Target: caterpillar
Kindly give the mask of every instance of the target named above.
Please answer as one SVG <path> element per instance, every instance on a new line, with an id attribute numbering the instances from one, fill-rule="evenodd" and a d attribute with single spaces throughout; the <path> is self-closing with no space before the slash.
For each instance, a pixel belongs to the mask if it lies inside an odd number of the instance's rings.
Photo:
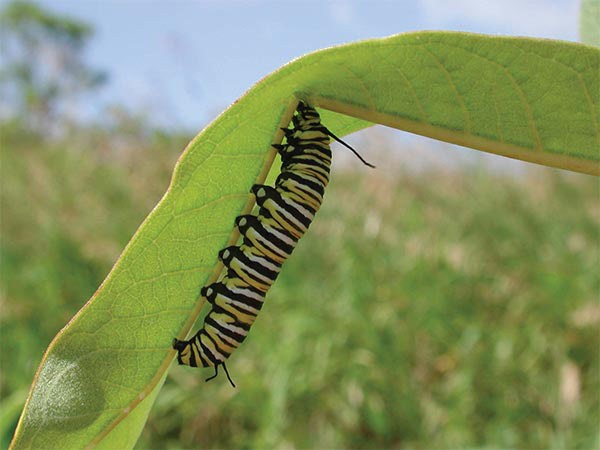
<path id="1" fill-rule="evenodd" d="M 213 380 L 218 374 L 218 366 L 223 366 L 229 382 L 235 387 L 224 362 L 238 346 L 244 341 L 262 306 L 267 292 L 276 279 L 284 262 L 291 254 L 300 238 L 304 235 L 321 205 L 325 189 L 329 181 L 332 154 L 329 145 L 332 138 L 340 142 L 352 151 L 366 166 L 375 167 L 362 159 L 354 149 L 342 141 L 321 124 L 318 111 L 300 100 L 292 120 L 292 128 L 283 128 L 286 144 L 273 144 L 282 159 L 281 171 L 274 186 L 254 185 L 251 190 L 259 207 L 257 215 L 243 215 L 236 218 L 235 223 L 242 237 L 241 245 L 228 247 L 220 251 L 218 256 L 225 268 L 218 281 L 202 288 L 200 293 L 213 306 L 205 317 L 203 326 L 191 339 L 184 341 L 174 338 L 172 346 L 176 350 L 179 364 L 191 366 L 214 367 L 216 372 L 205 381 Z"/>

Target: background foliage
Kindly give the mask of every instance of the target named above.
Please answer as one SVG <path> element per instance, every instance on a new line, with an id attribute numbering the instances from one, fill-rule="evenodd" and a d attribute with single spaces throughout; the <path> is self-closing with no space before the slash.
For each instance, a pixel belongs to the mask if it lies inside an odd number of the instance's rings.
<path id="1" fill-rule="evenodd" d="M 598 443 L 598 302 L 598 236 L 600 213 L 596 179 L 533 166 L 522 176 L 494 173 L 476 165 L 455 170 L 430 169 L 421 173 L 404 173 L 396 180 L 362 168 L 336 170 L 324 207 L 310 234 L 287 264 L 246 344 L 229 367 L 240 389 L 232 390 L 222 379 L 203 386 L 204 373 L 181 368 L 171 371 L 138 446 L 144 448 L 273 446 L 382 447 L 406 445 L 413 448 L 492 444 L 498 446 L 588 448 Z M 51 338 L 93 292 L 133 231 L 165 189 L 171 169 L 186 139 L 134 127 L 109 133 L 86 129 L 68 143 L 51 142 L 4 127 L 2 204 L 5 212 L 2 223 L 2 412 L 23 399 L 41 355 Z M 4 422 L 3 441 L 10 437 L 19 409 Z"/>
<path id="2" fill-rule="evenodd" d="M 598 276 L 600 207 L 596 179 L 528 165 L 520 175 L 494 172 L 476 164 L 450 170 L 435 166 L 419 172 L 398 169 L 373 171 L 337 166 L 322 212 L 286 266 L 246 344 L 232 359 L 230 369 L 239 389 L 234 391 L 221 379 L 204 386 L 204 373 L 183 368 L 172 370 L 140 441 L 139 448 L 252 447 L 398 447 L 419 448 L 467 446 L 589 448 L 599 445 L 598 356 L 600 313 Z M 57 112 L 30 123 L 27 110 L 38 106 L 24 102 L 18 115 L 3 120 L 0 161 L 2 214 L 0 323 L 3 343 L 0 358 L 0 429 L 3 447 L 8 443 L 34 372 L 49 341 L 98 286 L 137 226 L 165 191 L 175 160 L 190 137 L 155 129 L 140 119 L 116 111 L 112 125 L 76 125 Z M 359 146 L 366 156 L 377 146 L 386 162 L 385 148 L 398 144 L 365 141 Z M 38 131 L 40 120 L 64 131 L 51 137 Z"/>

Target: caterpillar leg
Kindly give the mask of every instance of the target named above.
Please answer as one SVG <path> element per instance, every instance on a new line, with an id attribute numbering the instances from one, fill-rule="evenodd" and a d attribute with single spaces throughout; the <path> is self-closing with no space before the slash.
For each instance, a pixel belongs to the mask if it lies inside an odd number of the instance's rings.
<path id="1" fill-rule="evenodd" d="M 255 195 L 256 197 L 258 189 L 264 187 L 271 187 L 269 186 L 257 184 L 254 184 L 251 188 L 249 192 Z"/>
<path id="2" fill-rule="evenodd" d="M 266 185 L 254 184 L 249 192 L 255 196 L 258 207 L 262 207 L 265 201 L 269 199 L 280 200 L 281 196 L 274 187 Z"/>
<path id="3" fill-rule="evenodd" d="M 288 146 L 281 144 L 272 144 L 272 147 L 275 148 L 280 156 L 283 156 L 285 152 L 283 150 Z"/>

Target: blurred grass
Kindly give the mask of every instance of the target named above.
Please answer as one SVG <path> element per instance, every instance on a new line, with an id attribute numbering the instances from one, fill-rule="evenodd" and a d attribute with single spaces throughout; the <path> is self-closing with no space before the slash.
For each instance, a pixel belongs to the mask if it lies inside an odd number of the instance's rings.
<path id="1" fill-rule="evenodd" d="M 174 366 L 137 448 L 433 448 L 469 447 L 596 448 L 600 445 L 599 288 L 600 201 L 597 178 L 531 166 L 522 176 L 502 175 L 474 166 L 450 171 L 431 169 L 417 174 L 407 171 L 336 170 L 320 215 L 285 266 L 248 340 L 227 365 L 239 389 L 233 390 L 222 377 L 205 385 L 206 372 Z M 3 447 L 11 437 L 21 403 L 44 350 L 54 335 L 93 293 L 133 232 L 166 189 L 173 164 L 186 143 L 186 136 L 174 136 L 126 124 L 115 130 L 77 130 L 67 142 L 47 142 L 12 125 L 3 125 L 1 155 L 2 185 L 0 330 L 3 342 L 0 357 L 0 431 Z"/>

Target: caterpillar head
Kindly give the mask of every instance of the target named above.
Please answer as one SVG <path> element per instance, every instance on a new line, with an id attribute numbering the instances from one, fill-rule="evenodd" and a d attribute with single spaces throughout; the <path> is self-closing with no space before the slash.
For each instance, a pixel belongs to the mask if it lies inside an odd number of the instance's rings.
<path id="1" fill-rule="evenodd" d="M 303 101 L 298 102 L 297 110 L 298 116 L 302 119 L 306 121 L 315 119 L 319 122 L 320 116 L 314 108 Z"/>

